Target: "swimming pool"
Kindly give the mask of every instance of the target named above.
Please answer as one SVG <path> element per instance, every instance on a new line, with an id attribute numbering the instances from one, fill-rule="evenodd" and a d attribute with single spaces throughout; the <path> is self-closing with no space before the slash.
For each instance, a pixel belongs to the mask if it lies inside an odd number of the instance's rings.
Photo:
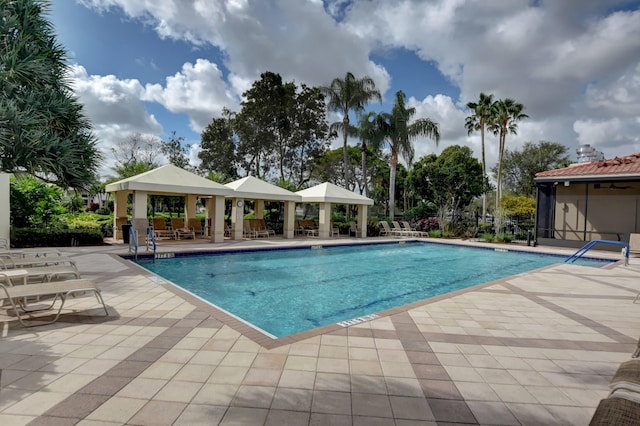
<path id="1" fill-rule="evenodd" d="M 195 295 L 240 318 L 273 337 L 282 337 L 325 325 L 348 320 L 482 283 L 513 275 L 564 261 L 563 257 L 508 251 L 502 251 L 418 242 L 402 244 L 374 244 L 317 248 L 257 251 L 177 257 L 169 259 L 139 260 L 138 264 Z M 604 265 L 601 261 L 581 260 L 582 264 Z"/>

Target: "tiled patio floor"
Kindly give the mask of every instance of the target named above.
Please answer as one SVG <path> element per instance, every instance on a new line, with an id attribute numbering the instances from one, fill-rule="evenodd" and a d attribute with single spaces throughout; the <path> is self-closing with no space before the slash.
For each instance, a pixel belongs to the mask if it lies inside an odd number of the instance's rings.
<path id="1" fill-rule="evenodd" d="M 632 259 L 629 266 L 618 265 L 601 269 L 562 264 L 385 312 L 381 318 L 346 328 L 335 326 L 275 341 L 189 297 L 115 255 L 127 253 L 124 245 L 64 249 L 76 260 L 84 278 L 96 280 L 112 315 L 107 317 L 91 295 L 67 301 L 67 312 L 56 324 L 25 329 L 4 308 L 0 310 L 0 425 L 172 425 L 431 425 L 458 424 L 543 425 L 587 425 L 620 362 L 629 358 L 640 335 L 640 305 L 632 302 L 640 287 L 640 259 Z M 160 251 L 188 250 L 290 244 L 282 239 L 252 242 L 215 244 L 162 244 Z M 310 241 L 296 240 L 295 245 L 308 245 Z M 312 244 L 327 243 L 314 238 Z"/>

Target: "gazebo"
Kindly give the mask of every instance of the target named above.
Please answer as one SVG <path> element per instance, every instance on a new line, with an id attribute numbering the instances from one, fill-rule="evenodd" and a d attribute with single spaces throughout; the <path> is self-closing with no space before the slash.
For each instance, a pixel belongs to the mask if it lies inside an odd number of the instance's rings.
<path id="1" fill-rule="evenodd" d="M 357 236 L 362 238 L 366 237 L 367 231 L 367 207 L 374 204 L 372 199 L 327 182 L 296 192 L 296 194 L 301 195 L 303 203 L 319 203 L 319 225 L 318 234 L 320 238 L 328 238 L 330 234 L 332 204 L 336 204 L 357 205 L 358 211 L 357 216 L 358 226 Z"/>
<path id="2" fill-rule="evenodd" d="M 195 217 L 197 197 L 206 197 L 211 199 L 207 201 L 206 210 L 206 217 L 212 219 L 210 237 L 212 242 L 224 242 L 224 201 L 226 196 L 230 196 L 234 192 L 225 186 L 194 174 L 171 164 L 167 164 L 147 172 L 106 185 L 106 192 L 115 192 L 114 219 L 114 228 L 127 216 L 127 199 L 129 194 L 133 194 L 133 202 L 132 225 L 142 237 L 148 225 L 147 212 L 147 195 L 162 195 L 181 196 L 185 197 L 185 215 L 187 219 Z"/>
<path id="3" fill-rule="evenodd" d="M 232 198 L 231 229 L 231 238 L 235 240 L 243 239 L 244 200 L 255 200 L 254 214 L 256 219 L 262 219 L 264 214 L 264 201 L 279 201 L 284 203 L 284 215 L 283 238 L 294 238 L 295 212 L 295 206 L 297 202 L 301 202 L 301 197 L 297 194 L 259 179 L 252 176 L 248 176 L 224 185 L 233 192 L 228 197 Z"/>

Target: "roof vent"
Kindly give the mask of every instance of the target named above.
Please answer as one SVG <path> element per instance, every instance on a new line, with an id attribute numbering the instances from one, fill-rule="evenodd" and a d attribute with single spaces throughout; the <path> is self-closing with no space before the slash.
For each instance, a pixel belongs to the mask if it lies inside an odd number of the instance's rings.
<path id="1" fill-rule="evenodd" d="M 578 146 L 576 150 L 578 157 L 578 163 L 588 163 L 588 162 L 604 160 L 604 155 L 602 152 L 598 151 L 593 147 L 589 144 L 583 144 Z"/>

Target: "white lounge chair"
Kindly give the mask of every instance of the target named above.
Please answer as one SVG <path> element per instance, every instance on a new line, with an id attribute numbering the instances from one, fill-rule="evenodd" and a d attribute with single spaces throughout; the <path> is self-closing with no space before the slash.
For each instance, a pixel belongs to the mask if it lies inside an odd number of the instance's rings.
<path id="1" fill-rule="evenodd" d="M 415 227 L 411 227 L 411 226 L 408 221 L 400 221 L 400 223 L 405 231 L 413 236 L 422 237 L 428 236 L 428 233 L 422 231 L 418 231 Z"/>
<path id="2" fill-rule="evenodd" d="M 379 225 L 381 228 L 379 232 L 380 237 L 381 236 L 392 236 L 393 232 L 388 223 L 389 222 L 383 221 L 379 221 Z"/>
<path id="3" fill-rule="evenodd" d="M 74 296 L 78 293 L 89 291 L 93 292 L 97 299 L 102 305 L 108 317 L 109 313 L 102 297 L 100 289 L 92 281 L 85 279 L 75 279 L 71 280 L 24 285 L 14 286 L 8 286 L 0 283 L 0 298 L 7 299 L 21 324 L 26 327 L 49 324 L 56 322 L 59 318 L 67 298 L 70 295 Z M 61 303 L 53 319 L 49 321 L 41 322 L 36 318 L 31 318 L 38 323 L 31 323 L 24 320 L 23 315 L 33 312 L 43 311 L 51 309 L 59 298 Z M 53 299 L 50 305 L 44 308 L 27 309 L 25 302 L 26 299 L 34 297 L 40 298 L 52 295 Z"/>
<path id="4" fill-rule="evenodd" d="M 0 269 L 0 282 L 3 278 L 21 277 L 25 273 L 27 280 L 35 278 L 39 278 L 43 282 L 47 282 L 65 276 L 73 276 L 73 278 L 80 279 L 80 273 L 75 265 L 59 264 L 61 265 L 50 265 L 30 267 L 25 267 L 18 269 Z"/>
<path id="5" fill-rule="evenodd" d="M 392 228 L 392 233 L 393 235 L 404 236 L 411 236 L 413 235 L 412 231 L 408 231 L 402 228 L 398 221 L 392 221 L 393 229 Z"/>
<path id="6" fill-rule="evenodd" d="M 47 256 L 29 256 L 17 258 L 6 254 L 0 253 L 0 268 L 5 269 L 10 269 L 41 266 L 62 265 L 71 265 L 75 266 L 75 261 L 71 258 L 59 255 Z"/>

